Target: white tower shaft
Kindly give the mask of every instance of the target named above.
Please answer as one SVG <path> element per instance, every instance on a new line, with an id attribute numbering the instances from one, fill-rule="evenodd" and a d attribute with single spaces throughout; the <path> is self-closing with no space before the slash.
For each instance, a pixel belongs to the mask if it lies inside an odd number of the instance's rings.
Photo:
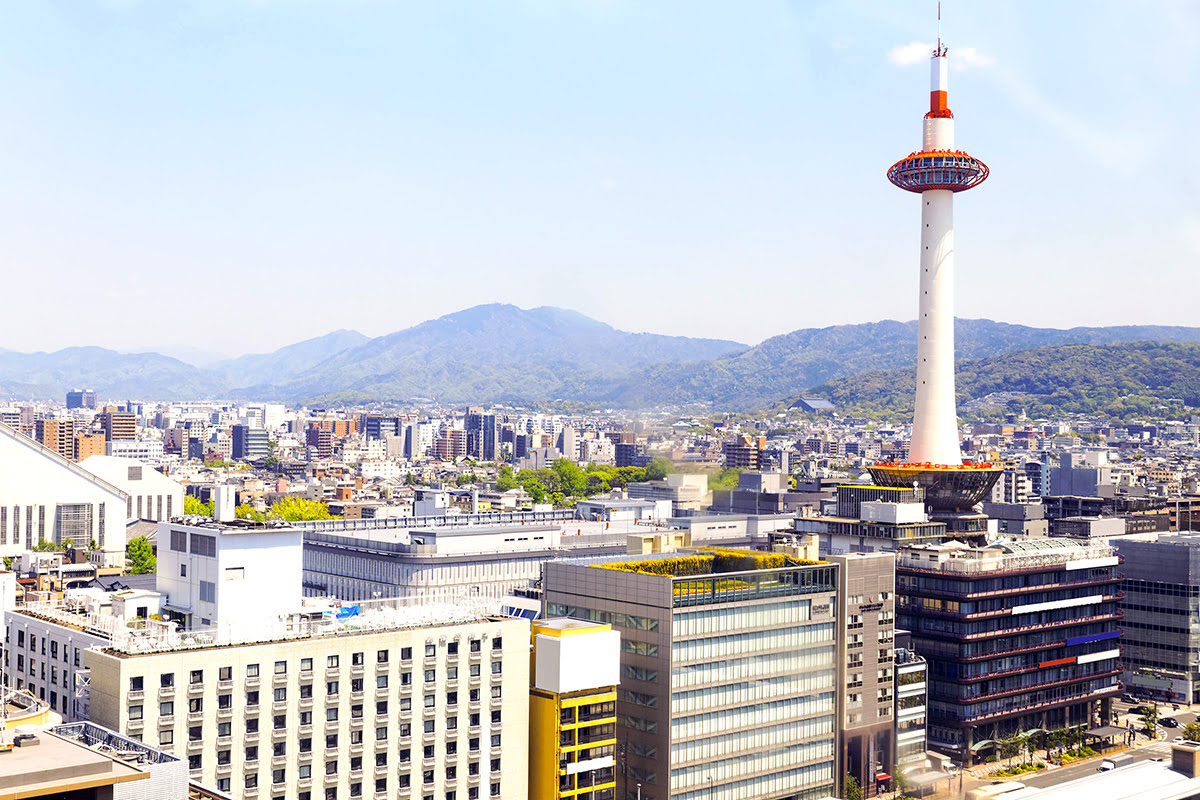
<path id="1" fill-rule="evenodd" d="M 932 189 L 922 193 L 922 221 L 917 363 L 916 405 L 909 457 L 910 462 L 956 465 L 962 463 L 955 398 L 953 297 L 954 287 L 953 191 L 945 189 Z M 953 151 L 953 117 L 924 118 L 923 151 Z M 932 93 L 944 103 L 947 89 L 947 62 L 945 54 L 932 58 Z"/>

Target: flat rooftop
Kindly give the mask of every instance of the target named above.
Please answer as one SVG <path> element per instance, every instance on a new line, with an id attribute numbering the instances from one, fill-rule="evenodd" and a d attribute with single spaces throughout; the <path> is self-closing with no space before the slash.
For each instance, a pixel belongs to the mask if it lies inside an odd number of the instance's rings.
<path id="1" fill-rule="evenodd" d="M 1045 788 L 1028 788 L 1010 796 L 1016 800 L 1104 800 L 1183 800 L 1194 797 L 1200 792 L 1200 779 L 1189 778 L 1185 775 L 1172 769 L 1169 758 L 1165 761 L 1142 761 Z"/>
<path id="2" fill-rule="evenodd" d="M 0 800 L 54 796 L 64 793 L 110 786 L 124 782 L 149 779 L 149 772 L 83 745 L 56 735 L 45 730 L 37 730 L 38 743 L 33 746 L 14 747 L 10 752 L 0 752 Z"/>
<path id="3" fill-rule="evenodd" d="M 435 627 L 485 621 L 497 617 L 499 609 L 494 599 L 448 591 L 419 597 L 383 598 L 353 602 L 342 602 L 327 598 L 305 598 L 303 605 L 296 607 L 288 618 L 265 623 L 250 630 L 222 628 L 197 628 L 177 631 L 167 624 L 147 620 L 144 627 L 127 627 L 123 619 L 110 615 L 88 613 L 65 606 L 59 601 L 31 603 L 15 611 L 108 638 L 106 651 L 123 656 L 275 642 L 331 636 L 346 636 Z"/>

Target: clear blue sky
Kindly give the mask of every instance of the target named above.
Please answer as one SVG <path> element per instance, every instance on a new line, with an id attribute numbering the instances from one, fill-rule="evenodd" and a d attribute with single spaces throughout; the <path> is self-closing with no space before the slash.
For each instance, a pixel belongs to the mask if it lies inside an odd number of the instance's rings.
<path id="1" fill-rule="evenodd" d="M 928 62 L 920 52 L 935 37 L 934 2 L 676 2 L 637 0 L 324 1 L 4 0 L 0 5 L 0 260 L 7 281 L 0 347 L 28 350 L 94 343 L 121 349 L 183 343 L 227 353 L 265 350 L 345 326 L 375 336 L 475 304 L 494 301 L 573 308 L 624 329 L 757 341 L 795 328 L 916 316 L 918 200 L 886 183 L 886 166 L 916 148 L 928 95 Z M 1200 325 L 1200 5 L 1193 2 L 948 2 L 943 31 L 952 59 L 951 94 L 959 144 L 992 166 L 989 182 L 957 200 L 958 315 L 1053 326 L 1147 323 Z"/>

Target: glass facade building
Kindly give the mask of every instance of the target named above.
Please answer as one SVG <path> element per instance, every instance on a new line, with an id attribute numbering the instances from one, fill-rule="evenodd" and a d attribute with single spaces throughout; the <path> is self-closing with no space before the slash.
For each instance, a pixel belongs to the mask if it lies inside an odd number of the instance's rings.
<path id="1" fill-rule="evenodd" d="M 1014 732 L 1095 723 L 1108 718 L 1111 698 L 1120 692 L 1119 603 L 1117 557 L 1109 546 L 1042 539 L 973 548 L 954 542 L 939 546 L 918 546 L 902 549 L 897 565 L 898 625 L 912 632 L 913 648 L 928 661 L 928 746 L 964 758 L 968 752 L 980 754 L 985 743 Z"/>
<path id="2" fill-rule="evenodd" d="M 621 632 L 621 682 L 617 692 L 618 798 L 653 800 L 732 800 L 749 797 L 765 800 L 806 800 L 833 794 L 836 757 L 836 566 L 824 564 L 706 573 L 694 569 L 701 554 L 622 559 L 620 569 L 579 561 L 547 562 L 543 578 L 545 614 L 606 622 Z M 630 571 L 628 564 L 640 561 L 644 572 Z M 670 575 L 672 562 L 681 569 Z"/>

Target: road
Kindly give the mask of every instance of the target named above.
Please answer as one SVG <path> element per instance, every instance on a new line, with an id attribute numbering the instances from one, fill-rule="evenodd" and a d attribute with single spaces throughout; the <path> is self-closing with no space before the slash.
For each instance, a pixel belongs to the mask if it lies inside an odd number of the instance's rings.
<path id="1" fill-rule="evenodd" d="M 1060 784 L 1096 773 L 1102 759 L 1092 759 L 1081 763 L 1049 769 L 1033 776 L 1022 776 L 1011 779 L 1023 783 L 1028 786 L 1041 788 Z M 1124 752 L 1129 754 L 1135 762 L 1153 759 L 1170 759 L 1171 749 L 1171 742 L 1162 741 L 1145 744 Z"/>

